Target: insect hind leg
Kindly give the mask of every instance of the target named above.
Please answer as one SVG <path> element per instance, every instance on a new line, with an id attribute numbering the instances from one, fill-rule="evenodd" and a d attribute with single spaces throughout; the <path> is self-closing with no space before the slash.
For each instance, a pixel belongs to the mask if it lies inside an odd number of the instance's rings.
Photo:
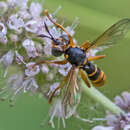
<path id="1" fill-rule="evenodd" d="M 92 56 L 88 57 L 88 61 L 92 61 L 97 60 L 104 58 L 105 58 L 105 55 L 100 55 L 98 56 Z"/>
<path id="2" fill-rule="evenodd" d="M 54 96 L 57 90 L 58 90 L 63 87 L 65 83 L 66 83 L 70 76 L 72 71 L 72 68 L 71 68 L 67 75 L 57 88 L 54 90 L 50 97 L 48 102 L 51 103 Z"/>

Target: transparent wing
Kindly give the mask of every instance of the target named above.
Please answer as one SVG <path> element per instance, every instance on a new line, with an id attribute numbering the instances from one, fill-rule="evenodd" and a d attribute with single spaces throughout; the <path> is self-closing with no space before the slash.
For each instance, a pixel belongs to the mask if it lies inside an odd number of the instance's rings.
<path id="1" fill-rule="evenodd" d="M 119 21 L 106 30 L 105 32 L 94 41 L 89 45 L 88 49 L 95 48 L 97 46 L 110 46 L 116 43 L 122 39 L 129 30 L 130 28 L 130 19 L 128 18 L 124 19 L 123 19 Z"/>
<path id="2" fill-rule="evenodd" d="M 65 113 L 66 118 L 67 118 L 74 114 L 74 112 L 76 108 L 79 103 L 80 99 L 80 93 L 77 83 L 76 70 L 77 69 L 73 67 L 71 73 L 70 77 L 67 84 L 65 88 L 65 93 L 64 97 L 63 102 Z"/>

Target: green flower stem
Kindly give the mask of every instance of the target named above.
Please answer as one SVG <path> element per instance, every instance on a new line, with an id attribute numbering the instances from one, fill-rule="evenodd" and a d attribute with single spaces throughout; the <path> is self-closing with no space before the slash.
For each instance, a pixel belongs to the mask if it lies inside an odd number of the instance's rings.
<path id="1" fill-rule="evenodd" d="M 85 82 L 81 82 L 81 87 L 84 92 L 91 98 L 102 105 L 103 107 L 107 109 L 112 113 L 118 115 L 122 114 L 120 113 L 124 114 L 125 112 L 116 105 L 110 100 L 100 92 L 94 87 L 92 86 L 91 88 L 85 87 L 87 86 L 83 83 Z"/>

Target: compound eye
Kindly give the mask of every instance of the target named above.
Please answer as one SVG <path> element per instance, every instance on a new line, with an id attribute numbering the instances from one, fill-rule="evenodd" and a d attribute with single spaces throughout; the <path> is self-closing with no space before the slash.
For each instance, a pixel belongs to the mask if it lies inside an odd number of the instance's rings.
<path id="1" fill-rule="evenodd" d="M 55 45 L 61 45 L 61 41 L 58 39 L 57 39 L 53 42 L 55 42 Z"/>
<path id="2" fill-rule="evenodd" d="M 52 49 L 52 54 L 57 57 L 62 55 L 63 53 L 63 51 L 61 49 L 54 47 Z"/>
<path id="3" fill-rule="evenodd" d="M 68 36 L 63 34 L 62 36 L 61 34 L 61 37 L 67 45 L 68 43 L 69 45 L 70 40 Z"/>

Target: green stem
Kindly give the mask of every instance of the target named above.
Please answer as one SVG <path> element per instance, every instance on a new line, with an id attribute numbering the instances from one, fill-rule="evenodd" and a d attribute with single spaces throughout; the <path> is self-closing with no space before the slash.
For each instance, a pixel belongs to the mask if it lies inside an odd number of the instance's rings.
<path id="1" fill-rule="evenodd" d="M 124 114 L 125 112 L 116 105 L 110 100 L 100 92 L 94 87 L 92 86 L 91 88 L 85 87 L 87 86 L 83 83 L 85 82 L 81 82 L 81 87 L 86 94 L 94 100 L 99 103 L 105 108 L 107 109 L 112 113 L 118 115 L 122 114 L 120 113 Z"/>

